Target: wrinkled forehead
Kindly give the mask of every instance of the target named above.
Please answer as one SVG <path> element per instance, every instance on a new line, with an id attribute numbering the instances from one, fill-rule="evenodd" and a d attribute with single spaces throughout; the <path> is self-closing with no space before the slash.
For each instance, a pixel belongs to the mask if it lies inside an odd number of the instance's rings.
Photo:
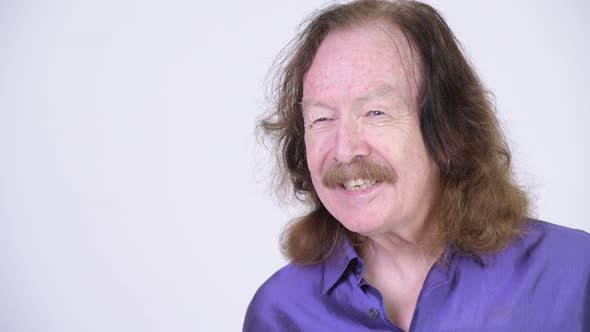
<path id="1" fill-rule="evenodd" d="M 316 98 L 337 87 L 341 90 L 360 93 L 385 83 L 410 94 L 414 100 L 419 89 L 421 78 L 420 62 L 419 57 L 409 39 L 400 28 L 395 25 L 378 21 L 336 30 L 329 33 L 322 42 L 306 75 L 303 82 L 304 98 Z"/>

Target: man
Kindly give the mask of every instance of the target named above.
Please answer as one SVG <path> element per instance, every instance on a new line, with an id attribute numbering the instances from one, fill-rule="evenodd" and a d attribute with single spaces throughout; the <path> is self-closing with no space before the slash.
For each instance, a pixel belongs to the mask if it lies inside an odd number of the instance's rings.
<path id="1" fill-rule="evenodd" d="M 282 63 L 278 78 L 276 108 L 260 125 L 278 144 L 283 179 L 293 185 L 295 193 L 310 204 L 310 212 L 292 223 L 284 232 L 283 249 L 292 262 L 272 276 L 257 292 L 246 315 L 243 331 L 590 331 L 590 234 L 527 218 L 528 198 L 511 177 L 510 154 L 484 87 L 466 60 L 446 23 L 432 7 L 418 2 L 367 0 L 329 7 L 313 16 Z"/>

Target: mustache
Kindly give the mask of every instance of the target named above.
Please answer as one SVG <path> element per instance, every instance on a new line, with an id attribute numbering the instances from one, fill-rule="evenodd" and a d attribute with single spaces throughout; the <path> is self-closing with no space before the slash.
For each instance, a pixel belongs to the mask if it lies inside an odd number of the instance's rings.
<path id="1" fill-rule="evenodd" d="M 346 164 L 340 163 L 335 163 L 329 166 L 325 171 L 322 177 L 322 184 L 329 188 L 335 188 L 349 180 L 359 179 L 374 180 L 380 182 L 388 182 L 394 184 L 396 183 L 398 178 L 397 174 L 393 168 L 387 165 L 362 157 L 356 156 L 351 162 Z"/>

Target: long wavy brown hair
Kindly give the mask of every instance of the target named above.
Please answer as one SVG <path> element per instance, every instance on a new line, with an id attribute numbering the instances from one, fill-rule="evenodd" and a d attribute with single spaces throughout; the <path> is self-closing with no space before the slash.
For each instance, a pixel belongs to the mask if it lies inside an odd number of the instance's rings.
<path id="1" fill-rule="evenodd" d="M 280 55 L 274 67 L 270 93 L 273 108 L 259 123 L 259 128 L 275 145 L 278 159 L 277 176 L 279 188 L 291 187 L 297 198 L 309 205 L 310 209 L 307 214 L 293 221 L 285 228 L 281 241 L 283 252 L 293 263 L 306 264 L 321 262 L 331 254 L 342 239 L 347 238 L 356 246 L 362 246 L 365 238 L 346 229 L 327 211 L 314 190 L 306 161 L 306 149 L 304 141 L 304 127 L 301 106 L 304 78 L 322 41 L 330 32 L 376 21 L 389 23 L 400 28 L 410 43 L 420 64 L 422 78 L 420 96 L 420 127 L 430 157 L 439 168 L 441 191 L 436 229 L 437 236 L 441 243 L 450 243 L 460 252 L 477 255 L 501 250 L 516 236 L 523 232 L 529 207 L 528 195 L 515 183 L 511 170 L 511 155 L 495 114 L 490 96 L 462 51 L 456 38 L 440 14 L 428 5 L 414 1 L 359 0 L 346 4 L 332 5 L 314 14 L 304 25 L 300 33 Z"/>

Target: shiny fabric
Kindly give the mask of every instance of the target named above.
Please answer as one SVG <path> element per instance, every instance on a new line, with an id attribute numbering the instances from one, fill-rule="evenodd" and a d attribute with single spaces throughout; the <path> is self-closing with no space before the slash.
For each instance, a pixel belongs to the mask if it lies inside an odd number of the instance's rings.
<path id="1" fill-rule="evenodd" d="M 525 236 L 513 242 L 508 248 L 497 254 L 476 257 L 459 255 L 449 248 L 445 251 L 447 264 L 434 264 L 427 276 L 419 296 L 409 331 L 590 331 L 590 234 L 541 221 L 532 221 Z M 270 277 L 258 290 L 248 308 L 243 327 L 244 332 L 285 331 L 402 331 L 387 318 L 380 292 L 363 279 L 364 263 L 349 243 L 343 243 L 336 254 L 323 263 L 307 266 L 289 264 Z"/>

